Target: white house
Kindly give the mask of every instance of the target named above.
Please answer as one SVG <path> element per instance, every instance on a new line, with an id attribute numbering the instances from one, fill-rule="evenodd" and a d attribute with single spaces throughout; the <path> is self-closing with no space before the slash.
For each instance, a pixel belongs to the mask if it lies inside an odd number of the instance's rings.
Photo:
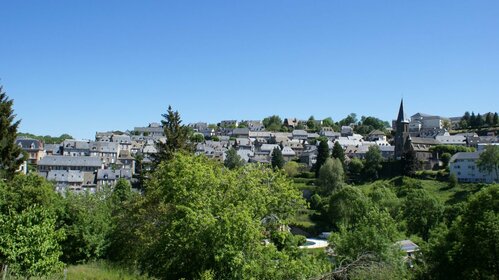
<path id="1" fill-rule="evenodd" d="M 496 174 L 493 172 L 489 173 L 487 172 L 483 172 L 478 168 L 477 163 L 481 152 L 463 152 L 457 153 L 450 159 L 449 169 L 451 174 L 455 174 L 459 182 L 482 182 L 491 183 L 498 180 L 499 178 L 496 178 Z"/>

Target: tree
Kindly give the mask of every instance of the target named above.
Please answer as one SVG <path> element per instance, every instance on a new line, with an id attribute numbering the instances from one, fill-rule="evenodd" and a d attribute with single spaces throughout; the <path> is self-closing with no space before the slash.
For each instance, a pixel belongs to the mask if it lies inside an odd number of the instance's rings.
<path id="1" fill-rule="evenodd" d="M 158 149 L 158 153 L 153 155 L 155 163 L 157 164 L 162 161 L 171 160 L 174 154 L 179 151 L 190 151 L 191 147 L 188 143 L 188 132 L 187 128 L 183 125 L 178 111 L 173 111 L 170 105 L 166 114 L 162 114 L 162 117 L 166 119 L 161 121 L 163 127 L 166 140 L 165 142 L 159 141 L 156 144 Z"/>
<path id="2" fill-rule="evenodd" d="M 443 163 L 443 167 L 446 168 L 448 165 L 452 156 L 450 153 L 443 153 L 441 157 L 442 163 Z"/>
<path id="3" fill-rule="evenodd" d="M 13 100 L 9 100 L 5 92 L 3 92 L 3 87 L 0 86 L 0 180 L 3 178 L 12 179 L 15 174 L 23 162 L 25 158 L 23 150 L 15 142 L 17 135 L 17 131 L 20 121 L 14 121 L 16 115 L 13 114 Z"/>
<path id="4" fill-rule="evenodd" d="M 416 153 L 415 151 L 411 149 L 411 150 L 404 152 L 401 162 L 402 168 L 402 174 L 406 176 L 414 176 L 416 172 L 419 168 L 419 162 L 417 158 Z"/>
<path id="5" fill-rule="evenodd" d="M 476 128 L 477 126 L 477 119 L 474 112 L 473 111 L 469 119 L 468 123 L 471 128 Z"/>
<path id="6" fill-rule="evenodd" d="M 381 170 L 382 166 L 381 164 L 383 160 L 380 149 L 377 145 L 371 145 L 366 153 L 365 157 L 364 170 L 364 174 L 367 178 L 371 180 L 375 180 L 378 179 L 379 175 L 378 174 L 379 170 Z"/>
<path id="7" fill-rule="evenodd" d="M 346 117 L 340 121 L 339 120 L 339 125 L 342 126 L 349 126 L 351 124 L 356 124 L 358 120 L 357 117 L 358 116 L 354 113 L 351 113 Z"/>
<path id="8" fill-rule="evenodd" d="M 224 166 L 228 168 L 229 169 L 235 169 L 243 166 L 244 164 L 244 160 L 238 155 L 236 150 L 232 147 L 227 151 L 225 160 L 224 161 Z"/>
<path id="9" fill-rule="evenodd" d="M 308 129 L 311 130 L 316 130 L 316 121 L 314 117 L 315 116 L 310 116 L 306 123 Z"/>
<path id="10" fill-rule="evenodd" d="M 219 164 L 203 157 L 179 154 L 170 161 L 162 163 L 151 175 L 144 203 L 142 225 L 134 229 L 145 241 L 137 244 L 143 248 L 136 259 L 142 269 L 151 276 L 163 279 L 192 279 L 208 272 L 215 279 L 273 279 L 275 273 L 263 265 L 271 260 L 280 260 L 276 263 L 278 271 L 285 269 L 295 272 L 301 269 L 305 271 L 322 270 L 300 252 L 296 246 L 279 252 L 274 245 L 264 246 L 262 240 L 271 236 L 273 231 L 272 227 L 265 227 L 263 221 L 270 218 L 283 226 L 305 203 L 300 193 L 284 173 L 274 171 L 262 165 L 247 165 L 240 169 L 230 170 L 222 168 Z M 315 275 L 311 272 L 305 279 Z M 285 280 L 289 272 L 282 276 Z"/>
<path id="11" fill-rule="evenodd" d="M 364 166 L 363 161 L 357 158 L 353 158 L 348 164 L 348 173 L 351 180 L 355 182 L 359 182 L 361 179 L 362 170 L 364 169 Z"/>
<path id="12" fill-rule="evenodd" d="M 345 156 L 343 148 L 340 143 L 336 141 L 333 147 L 332 153 L 332 157 L 340 160 L 341 163 L 344 164 L 345 158 Z"/>
<path id="13" fill-rule="evenodd" d="M 429 249 L 424 253 L 427 257 L 428 270 L 427 275 L 431 275 L 435 279 L 496 279 L 499 274 L 499 256 L 497 253 L 499 249 L 499 185 L 492 185 L 471 196 L 465 206 L 462 214 L 459 219 L 454 220 L 449 229 L 444 226 L 435 229 L 432 233 L 429 242 Z"/>
<path id="14" fill-rule="evenodd" d="M 344 186 L 331 195 L 329 201 L 329 206 L 325 214 L 328 220 L 335 229 L 339 229 L 343 227 L 347 230 L 354 229 L 364 217 L 365 217 L 372 207 L 371 201 L 363 194 L 359 188 L 348 186 Z"/>
<path id="15" fill-rule="evenodd" d="M 423 238 L 423 240 L 427 241 L 429 237 L 429 233 L 442 219 L 444 207 L 436 198 L 431 196 L 428 192 L 423 189 L 416 189 L 410 191 L 407 196 L 403 211 L 405 220 L 407 221 L 407 229 L 409 234 L 417 234 Z"/>
<path id="16" fill-rule="evenodd" d="M 272 116 L 264 118 L 262 122 L 266 130 L 271 131 L 279 131 L 281 128 L 283 123 L 281 118 L 279 116 L 275 115 Z"/>
<path id="17" fill-rule="evenodd" d="M 344 183 L 344 173 L 343 166 L 339 159 L 328 158 L 325 163 L 321 167 L 319 173 L 318 182 L 319 188 L 320 186 L 321 191 L 324 195 L 328 195 L 341 187 Z"/>
<path id="18" fill-rule="evenodd" d="M 281 169 L 283 168 L 285 163 L 282 153 L 280 149 L 281 148 L 274 148 L 273 150 L 271 160 L 271 164 L 273 168 Z"/>
<path id="19" fill-rule="evenodd" d="M 331 117 L 327 117 L 329 118 L 325 118 L 322 122 L 322 127 L 329 127 L 333 129 L 337 128 L 336 124 L 335 123 Z"/>
<path id="20" fill-rule="evenodd" d="M 190 136 L 190 141 L 194 143 L 200 143 L 204 141 L 205 139 L 203 134 L 201 133 L 193 133 L 191 137 Z"/>
<path id="21" fill-rule="evenodd" d="M 485 117 L 485 124 L 489 126 L 493 126 L 493 117 L 492 113 L 487 113 Z"/>
<path id="22" fill-rule="evenodd" d="M 9 269 L 12 274 L 22 276 L 28 278 L 36 276 L 41 277 L 46 276 L 52 273 L 62 270 L 64 264 L 58 260 L 62 253 L 59 242 L 64 239 L 64 231 L 56 228 L 56 219 L 48 210 L 43 207 L 36 205 L 32 205 L 18 213 L 13 211 L 6 215 L 0 213 L 0 249 L 0 262 L 9 265 Z"/>
<path id="23" fill-rule="evenodd" d="M 300 171 L 300 165 L 298 162 L 292 161 L 288 161 L 290 162 L 285 163 L 283 168 L 287 175 L 291 178 L 295 177 Z"/>
<path id="24" fill-rule="evenodd" d="M 456 173 L 451 173 L 449 176 L 449 188 L 453 188 L 457 186 L 458 186 L 458 180 L 456 175 L 454 174 Z"/>
<path id="25" fill-rule="evenodd" d="M 319 171 L 322 166 L 330 156 L 329 151 L 329 146 L 327 140 L 321 140 L 319 144 L 318 151 L 317 159 L 315 165 L 314 164 L 314 169 L 316 173 L 316 177 L 318 177 L 319 173 Z"/>
<path id="26" fill-rule="evenodd" d="M 499 146 L 495 145 L 488 145 L 485 149 L 480 155 L 477 164 L 480 170 L 483 171 L 488 172 L 490 175 L 493 171 L 495 174 L 495 182 L 499 181 Z"/>
<path id="27" fill-rule="evenodd" d="M 497 112 L 496 112 L 493 117 L 493 125 L 497 126 L 499 123 L 499 116 Z"/>

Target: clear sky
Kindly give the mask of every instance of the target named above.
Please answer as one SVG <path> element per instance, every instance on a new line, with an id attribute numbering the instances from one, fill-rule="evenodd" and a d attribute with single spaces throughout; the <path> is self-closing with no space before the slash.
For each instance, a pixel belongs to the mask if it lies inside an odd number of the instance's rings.
<path id="1" fill-rule="evenodd" d="M 93 138 L 95 131 L 124 130 L 158 121 L 169 105 L 180 112 L 184 122 L 216 122 L 223 119 L 261 119 L 274 113 L 284 117 L 308 118 L 312 114 L 317 120 L 330 116 L 336 121 L 353 112 L 359 115 L 371 115 L 389 121 L 396 118 L 400 99 L 404 98 L 407 115 L 419 112 L 449 116 L 461 116 L 466 110 L 478 112 L 499 111 L 499 1 L 461 0 L 436 1 L 328 0 L 201 1 L 112 1 L 108 0 L 44 1 L 14 1 L 0 0 L 0 83 L 9 96 L 15 100 L 14 110 L 22 121 L 20 131 L 46 135 L 68 133 L 78 138 Z"/>

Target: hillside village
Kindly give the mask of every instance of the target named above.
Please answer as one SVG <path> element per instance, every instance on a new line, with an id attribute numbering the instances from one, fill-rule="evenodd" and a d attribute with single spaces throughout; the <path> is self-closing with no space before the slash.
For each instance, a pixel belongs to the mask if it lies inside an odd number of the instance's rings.
<path id="1" fill-rule="evenodd" d="M 476 152 L 455 154 L 450 161 L 450 171 L 462 182 L 492 182 L 495 175 L 479 171 L 475 163 L 486 145 L 498 145 L 499 136 L 493 134 L 480 136 L 475 133 L 459 133 L 451 135 L 447 129 L 458 127 L 463 118 L 447 118 L 439 116 L 417 113 L 407 118 L 401 101 L 397 118 L 391 125 L 383 130 L 374 129 L 363 135 L 354 132 L 355 123 L 341 126 L 337 131 L 314 119 L 316 130 L 310 129 L 310 120 L 299 120 L 295 118 L 285 118 L 282 125 L 288 132 L 268 131 L 262 121 L 254 120 L 239 121 L 235 120 L 223 120 L 216 126 L 201 122 L 188 124 L 192 134 L 191 139 L 194 145 L 196 153 L 221 162 L 225 160 L 229 149 L 234 148 L 245 163 L 269 163 L 274 149 L 280 149 L 285 161 L 297 161 L 311 169 L 317 160 L 319 140 L 326 140 L 331 151 L 337 142 L 344 150 L 347 162 L 353 158 L 363 159 L 370 146 L 377 145 L 386 161 L 400 158 L 404 149 L 410 149 L 415 151 L 422 169 L 431 169 L 442 165 L 442 159 L 430 148 L 440 145 L 456 145 L 476 148 Z M 23 172 L 28 172 L 29 166 L 48 180 L 55 181 L 57 190 L 62 192 L 67 189 L 77 191 L 88 190 L 93 191 L 105 185 L 113 185 L 121 178 L 126 179 L 136 186 L 138 174 L 150 166 L 153 154 L 157 153 L 156 143 L 166 140 L 163 128 L 160 123 L 152 123 L 144 127 L 137 127 L 125 132 L 96 132 L 94 141 L 68 139 L 59 144 L 46 144 L 39 140 L 22 138 L 17 139 L 16 143 L 29 155 L 29 159 L 22 168 Z"/>

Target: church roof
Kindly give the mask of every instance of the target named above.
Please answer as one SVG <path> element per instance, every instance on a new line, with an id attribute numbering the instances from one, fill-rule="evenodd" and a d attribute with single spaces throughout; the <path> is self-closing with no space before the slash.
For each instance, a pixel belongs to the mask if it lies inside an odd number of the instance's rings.
<path id="1" fill-rule="evenodd" d="M 400 105 L 397 121 L 397 122 L 401 123 L 399 122 L 407 122 L 407 123 L 409 122 L 405 114 L 403 106 L 403 100 L 402 98 Z"/>

